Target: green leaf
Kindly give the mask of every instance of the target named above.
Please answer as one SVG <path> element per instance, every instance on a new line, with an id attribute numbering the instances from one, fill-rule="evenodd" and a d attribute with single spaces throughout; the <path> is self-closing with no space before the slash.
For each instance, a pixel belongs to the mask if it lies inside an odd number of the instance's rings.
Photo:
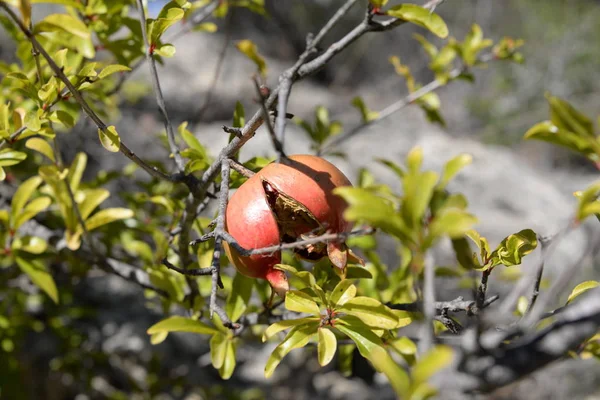
<path id="1" fill-rule="evenodd" d="M 232 283 L 232 287 L 227 300 L 226 307 L 226 312 L 232 322 L 236 322 L 243 314 L 247 308 L 252 292 L 254 284 L 254 280 L 245 276 L 238 272 L 235 276 Z"/>
<path id="2" fill-rule="evenodd" d="M 236 360 L 235 356 L 236 350 L 235 344 L 233 340 L 228 340 L 227 345 L 226 352 L 222 367 L 219 369 L 219 373 L 222 379 L 227 380 L 231 377 L 235 369 L 236 364 Z"/>
<path id="3" fill-rule="evenodd" d="M 337 344 L 337 340 L 334 333 L 326 327 L 322 327 L 318 329 L 318 359 L 319 363 L 322 367 L 328 365 L 331 361 L 336 352 Z"/>
<path id="4" fill-rule="evenodd" d="M 258 53 L 257 46 L 250 40 L 247 39 L 237 42 L 236 46 L 238 50 L 255 63 L 257 67 L 260 74 L 265 78 L 267 70 L 266 64 L 263 57 Z"/>
<path id="5" fill-rule="evenodd" d="M 71 128 L 75 125 L 75 121 L 72 115 L 62 110 L 57 110 L 55 113 L 56 119 L 67 128 Z"/>
<path id="6" fill-rule="evenodd" d="M 389 342 L 390 346 L 396 351 L 400 354 L 404 356 L 412 356 L 416 355 L 417 351 L 417 346 L 412 340 L 405 336 L 403 336 Z"/>
<path id="7" fill-rule="evenodd" d="M 154 54 L 156 54 L 160 56 L 168 58 L 173 57 L 176 53 L 176 48 L 174 45 L 170 44 L 165 44 L 154 49 Z"/>
<path id="8" fill-rule="evenodd" d="M 44 196 L 35 199 L 28 203 L 22 211 L 22 212 L 17 215 L 11 227 L 16 231 L 19 227 L 42 211 L 48 208 L 52 202 L 50 198 L 46 196 Z"/>
<path id="9" fill-rule="evenodd" d="M 379 113 L 375 111 L 370 110 L 366 105 L 361 97 L 355 97 L 351 104 L 359 110 L 361 114 L 363 123 L 368 123 L 379 118 Z"/>
<path id="10" fill-rule="evenodd" d="M 380 8 L 386 5 L 388 1 L 389 0 L 369 0 L 369 1 L 374 7 L 379 8 Z"/>
<path id="11" fill-rule="evenodd" d="M 374 227 L 379 228 L 388 233 L 399 238 L 404 238 L 409 236 L 410 232 L 402 220 L 397 214 L 392 203 L 388 200 L 381 197 L 365 189 L 352 187 L 341 187 L 335 189 L 334 193 L 343 197 L 349 205 L 344 214 L 344 218 L 349 221 L 356 222 L 365 222 Z"/>
<path id="12" fill-rule="evenodd" d="M 79 189 L 79 186 L 84 172 L 87 165 L 87 157 L 86 153 L 78 152 L 75 157 L 69 168 L 68 175 L 67 179 L 72 191 L 75 192 Z"/>
<path id="13" fill-rule="evenodd" d="M 382 347 L 375 347 L 371 352 L 369 360 L 370 360 L 375 368 L 385 374 L 388 379 L 398 398 L 408 398 L 407 395 L 410 386 L 408 374 L 396 363 Z"/>
<path id="14" fill-rule="evenodd" d="M 168 4 L 160 13 L 157 19 L 149 23 L 148 33 L 150 44 L 157 44 L 160 38 L 167 29 L 179 21 L 183 18 L 185 13 L 183 9 L 175 7 L 167 8 Z"/>
<path id="15" fill-rule="evenodd" d="M 302 292 L 296 290 L 292 290 L 287 292 L 285 299 L 285 306 L 287 310 L 303 313 L 309 313 L 315 315 L 320 315 L 320 311 L 319 307 L 315 301 L 308 295 Z"/>
<path id="16" fill-rule="evenodd" d="M 275 369 L 286 355 L 292 350 L 298 348 L 303 347 L 309 342 L 311 338 L 316 332 L 318 328 L 318 322 L 307 324 L 295 327 L 291 330 L 285 338 L 275 349 L 267 361 L 265 368 L 265 378 L 269 378 L 273 373 Z"/>
<path id="17" fill-rule="evenodd" d="M 407 21 L 423 27 L 429 30 L 440 38 L 446 38 L 448 35 L 448 29 L 445 22 L 443 20 L 438 14 L 434 13 L 423 7 L 413 4 L 401 4 L 388 10 L 387 14 L 393 17 Z"/>
<path id="18" fill-rule="evenodd" d="M 47 141 L 43 139 L 39 138 L 32 138 L 26 141 L 26 147 L 28 148 L 37 151 L 45 156 L 53 162 L 55 162 L 54 153 L 51 147 Z"/>
<path id="19" fill-rule="evenodd" d="M 42 123 L 38 114 L 37 111 L 30 111 L 25 115 L 24 122 L 25 126 L 30 130 L 34 132 L 38 132 L 41 129 Z"/>
<path id="20" fill-rule="evenodd" d="M 28 260 L 17 256 L 16 261 L 23 272 L 28 275 L 32 282 L 48 295 L 54 302 L 58 304 L 59 299 L 57 287 L 51 274 L 47 270 L 46 266 L 39 260 Z"/>
<path id="21" fill-rule="evenodd" d="M 348 301 L 343 305 L 337 308 L 338 311 L 346 313 L 355 316 L 364 322 L 367 326 L 385 329 L 392 329 L 398 326 L 399 321 L 396 315 L 387 307 L 375 299 L 364 296 L 358 296 Z"/>
<path id="22" fill-rule="evenodd" d="M 413 36 L 421 45 L 425 51 L 429 56 L 429 57 L 433 59 L 438 53 L 438 51 L 437 47 L 430 42 L 423 36 L 419 34 L 414 34 Z"/>
<path id="23" fill-rule="evenodd" d="M 421 173 L 416 171 L 412 171 L 405 176 L 403 183 L 404 191 L 404 197 L 402 205 L 402 214 L 406 223 L 413 227 L 420 226 L 422 220 L 433 195 L 433 192 L 438 180 L 438 174 L 432 171 L 428 171 Z"/>
<path id="24" fill-rule="evenodd" d="M 207 23 L 202 23 L 197 25 L 192 28 L 192 31 L 199 32 L 197 31 L 213 33 L 217 31 L 218 28 L 216 24 L 211 22 L 205 22 Z"/>
<path id="25" fill-rule="evenodd" d="M 151 335 L 150 340 L 151 344 L 153 345 L 157 345 L 163 342 L 168 336 L 168 332 L 161 332 Z"/>
<path id="26" fill-rule="evenodd" d="M 102 69 L 102 71 L 98 74 L 98 78 L 101 79 L 106 78 L 106 77 L 118 72 L 127 72 L 132 70 L 128 67 L 123 65 L 113 64 L 114 65 L 109 65 Z"/>
<path id="27" fill-rule="evenodd" d="M 472 163 L 472 156 L 467 154 L 460 154 L 446 163 L 441 179 L 438 185 L 438 188 L 442 189 L 456 176 L 458 172 L 466 166 Z"/>
<path id="28" fill-rule="evenodd" d="M 179 316 L 171 316 L 151 326 L 147 331 L 148 335 L 152 335 L 163 332 L 185 332 L 211 335 L 221 332 L 217 329 L 205 324 L 197 320 Z"/>
<path id="29" fill-rule="evenodd" d="M 339 282 L 330 294 L 330 303 L 333 307 L 337 307 L 342 306 L 350 300 L 352 300 L 356 295 L 357 290 L 350 279 L 346 279 Z"/>
<path id="30" fill-rule="evenodd" d="M 3 167 L 15 165 L 21 162 L 27 158 L 27 154 L 23 152 L 17 151 L 9 148 L 7 149 L 0 150 L 0 167 Z"/>
<path id="31" fill-rule="evenodd" d="M 45 252 L 47 248 L 47 242 L 43 239 L 38 237 L 32 236 L 25 236 L 23 237 L 18 237 L 13 241 L 12 248 L 13 251 L 17 250 L 26 252 L 32 254 L 41 254 Z"/>
<path id="32" fill-rule="evenodd" d="M 245 113 L 244 108 L 241 102 L 237 101 L 233 116 L 233 127 L 238 128 L 242 128 L 245 124 Z M 231 137 L 230 140 L 228 141 L 231 141 Z"/>
<path id="33" fill-rule="evenodd" d="M 596 281 L 587 281 L 579 284 L 573 289 L 569 296 L 566 304 L 568 304 L 578 296 L 584 293 L 589 290 L 600 286 L 600 282 Z"/>
<path id="34" fill-rule="evenodd" d="M 67 32 L 84 39 L 89 39 L 91 36 L 90 32 L 84 22 L 72 15 L 63 13 L 64 14 L 52 14 L 47 16 L 41 21 L 36 24 L 34 28 L 34 33 L 49 32 L 60 30 Z"/>
<path id="35" fill-rule="evenodd" d="M 421 358 L 414 367 L 412 371 L 413 383 L 415 387 L 425 382 L 440 370 L 446 367 L 451 363 L 454 356 L 452 348 L 445 345 L 437 345 Z"/>
<path id="36" fill-rule="evenodd" d="M 429 236 L 432 238 L 439 238 L 445 235 L 449 236 L 452 239 L 457 239 L 463 235 L 475 225 L 478 221 L 476 217 L 462 210 L 453 208 L 443 208 L 435 217 L 429 225 Z"/>
<path id="37" fill-rule="evenodd" d="M 522 257 L 532 252 L 537 246 L 537 237 L 534 231 L 530 229 L 525 229 L 517 233 L 510 235 L 503 240 L 494 252 L 492 252 L 491 257 L 494 261 L 494 264 L 502 264 L 506 266 L 512 266 L 521 264 L 522 260 Z"/>
<path id="38" fill-rule="evenodd" d="M 580 112 L 567 102 L 557 97 L 553 96 L 547 95 L 547 99 L 551 109 L 550 111 L 552 123 L 560 129 L 572 132 L 582 137 L 587 137 L 595 139 L 593 123 L 588 117 Z"/>
<path id="39" fill-rule="evenodd" d="M 403 179 L 405 175 L 405 173 L 404 169 L 397 164 L 392 161 L 384 159 L 376 159 L 376 161 L 386 166 L 398 176 L 398 178 Z"/>
<path id="40" fill-rule="evenodd" d="M 544 121 L 535 125 L 526 132 L 524 138 L 525 140 L 534 139 L 539 140 L 555 144 L 586 155 L 594 154 L 597 146 L 595 143 L 593 138 L 586 137 L 582 137 L 575 133 L 560 128 L 550 121 Z"/>
<path id="41" fill-rule="evenodd" d="M 218 333 L 213 335 L 210 341 L 210 348 L 211 360 L 212 364 L 215 369 L 219 369 L 223 366 L 225 359 L 227 351 L 228 345 L 228 338 L 224 334 Z"/>
<path id="42" fill-rule="evenodd" d="M 284 264 L 277 264 L 274 268 L 289 272 L 292 276 L 299 281 L 294 282 L 300 289 L 304 287 L 309 288 L 319 297 L 324 304 L 328 302 L 325 294 L 321 287 L 317 284 L 314 276 L 311 272 L 307 271 L 299 271 L 292 266 Z"/>
<path id="43" fill-rule="evenodd" d="M 99 227 L 115 221 L 134 217 L 134 214 L 132 210 L 124 208 L 109 208 L 102 210 L 93 215 L 84 222 L 88 231 L 96 229 Z"/>
<path id="44" fill-rule="evenodd" d="M 110 193 L 107 189 L 92 189 L 85 192 L 85 199 L 79 204 L 79 208 L 81 215 L 84 220 L 104 201 L 109 197 Z"/>
<path id="45" fill-rule="evenodd" d="M 98 129 L 99 138 L 102 145 L 105 149 L 111 152 L 118 152 L 120 148 L 120 139 L 119 135 L 114 126 L 109 126 L 104 130 Z"/>
<path id="46" fill-rule="evenodd" d="M 11 202 L 11 226 L 13 226 L 14 222 L 17 217 L 22 211 L 25 205 L 42 182 L 42 178 L 38 176 L 33 176 L 22 183 L 17 190 L 14 195 Z"/>
<path id="47" fill-rule="evenodd" d="M 318 318 L 311 317 L 307 318 L 302 318 L 296 319 L 282 320 L 272 324 L 267 328 L 263 334 L 262 339 L 263 343 L 269 339 L 274 335 L 278 333 L 287 329 L 310 323 L 318 322 L 321 320 Z"/>

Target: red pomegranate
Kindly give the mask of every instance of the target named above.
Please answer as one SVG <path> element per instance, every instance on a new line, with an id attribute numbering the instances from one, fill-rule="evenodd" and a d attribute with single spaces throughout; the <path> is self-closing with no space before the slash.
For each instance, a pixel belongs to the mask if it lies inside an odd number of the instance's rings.
<path id="1" fill-rule="evenodd" d="M 225 223 L 227 232 L 245 249 L 254 249 L 268 247 L 284 242 L 288 243 L 329 232 L 333 233 L 348 232 L 353 225 L 343 219 L 343 213 L 347 206 L 346 202 L 332 192 L 337 187 L 352 185 L 347 177 L 335 166 L 322 158 L 310 155 L 295 155 L 276 163 L 269 164 L 240 186 L 232 196 L 227 206 Z M 289 287 L 285 273 L 273 267 L 282 261 L 280 251 L 269 254 L 260 254 L 249 256 L 242 256 L 226 242 L 224 246 L 230 260 L 240 273 L 250 277 L 266 279 L 277 294 L 284 297 Z M 326 244 L 309 245 L 294 251 L 299 257 L 314 261 L 328 256 L 336 267 L 343 269 L 350 254 L 343 242 L 339 243 L 330 242 Z"/>

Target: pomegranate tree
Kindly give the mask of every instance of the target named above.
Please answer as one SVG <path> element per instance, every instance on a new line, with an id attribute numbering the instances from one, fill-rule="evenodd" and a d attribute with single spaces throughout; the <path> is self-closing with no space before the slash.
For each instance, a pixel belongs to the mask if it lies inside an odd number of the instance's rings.
<path id="1" fill-rule="evenodd" d="M 283 159 L 282 162 L 269 164 L 241 185 L 231 198 L 228 204 L 225 222 L 227 231 L 245 249 L 256 249 L 306 239 L 328 233 L 348 232 L 353 225 L 342 217 L 347 205 L 344 200 L 332 192 L 337 187 L 352 185 L 347 177 L 334 165 L 322 158 L 310 155 L 295 155 Z M 277 294 L 283 297 L 289 288 L 285 273 L 273 267 L 281 261 L 281 252 L 243 256 L 231 246 L 225 244 L 226 253 L 239 272 L 250 277 L 266 279 Z M 297 256 L 310 261 L 317 261 L 327 256 L 335 267 L 343 270 L 349 260 L 362 261 L 353 255 L 342 240 L 338 240 L 299 247 L 293 250 Z"/>

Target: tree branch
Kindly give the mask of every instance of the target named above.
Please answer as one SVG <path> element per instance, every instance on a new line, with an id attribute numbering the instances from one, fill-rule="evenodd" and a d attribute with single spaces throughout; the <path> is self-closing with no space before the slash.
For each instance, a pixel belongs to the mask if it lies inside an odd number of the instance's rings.
<path id="1" fill-rule="evenodd" d="M 168 114 L 157 71 L 156 62 L 153 56 L 153 49 L 154 43 L 149 43 L 146 28 L 146 19 L 143 0 L 137 0 L 138 7 L 140 15 L 140 22 L 143 40 L 144 41 L 146 58 L 149 64 L 151 78 L 155 94 L 158 107 L 163 117 L 165 128 L 170 149 L 173 154 L 176 165 L 179 172 L 183 173 L 185 169 L 185 163 L 181 155 L 180 150 L 176 142 L 173 127 Z"/>

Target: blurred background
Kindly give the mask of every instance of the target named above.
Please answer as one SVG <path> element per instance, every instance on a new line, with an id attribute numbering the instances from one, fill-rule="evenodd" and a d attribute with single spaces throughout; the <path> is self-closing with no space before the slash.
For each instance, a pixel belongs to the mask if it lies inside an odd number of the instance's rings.
<path id="1" fill-rule="evenodd" d="M 545 92 L 566 99 L 595 120 L 600 106 L 600 2 L 596 0 L 447 0 L 436 10 L 446 21 L 452 35 L 461 41 L 474 22 L 480 25 L 485 35 L 495 41 L 507 36 L 524 39 L 524 64 L 491 62 L 486 69 L 475 70 L 475 83 L 459 80 L 439 90 L 444 126 L 430 124 L 421 109 L 411 105 L 338 146 L 347 156 L 330 158 L 354 181 L 362 168 L 368 168 L 379 180 L 399 189 L 395 176 L 372 160 L 383 157 L 401 163 L 408 150 L 419 144 L 425 151 L 425 167 L 437 170 L 454 155 L 465 152 L 473 155 L 473 164 L 461 173 L 450 189 L 464 192 L 481 223 L 476 227 L 494 243 L 521 229 L 532 228 L 541 235 L 554 235 L 573 213 L 574 193 L 598 178 L 596 167 L 579 156 L 540 142 L 524 142 L 523 135 L 532 125 L 549 117 Z M 19 358 L 21 377 L 2 375 L 2 351 L 0 355 L 0 385 L 18 385 L 23 395 L 12 399 L 264 399 L 347 399 L 394 398 L 384 380 L 363 365 L 355 365 L 354 376 L 346 378 L 333 366 L 320 370 L 312 352 L 291 353 L 270 381 L 263 378 L 263 365 L 274 346 L 250 342 L 239 350 L 238 367 L 232 379 L 224 383 L 210 365 L 209 344 L 197 335 L 172 335 L 160 346 L 152 346 L 144 330 L 161 318 L 161 312 L 147 308 L 140 289 L 115 277 L 97 273 L 78 286 L 72 313 L 85 312 L 72 323 L 64 323 L 70 316 L 57 317 L 58 334 L 32 332 L 25 340 L 28 344 Z M 267 85 L 275 88 L 279 74 L 293 64 L 304 48 L 307 33 L 316 33 L 344 0 L 266 0 L 267 18 L 236 8 L 228 18 L 215 20 L 219 28 L 216 33 L 191 32 L 180 36 L 174 41 L 178 53 L 158 69 L 173 125 L 188 121 L 194 134 L 215 154 L 228 141 L 220 126 L 230 124 L 236 100 L 245 106 L 247 115 L 258 109 L 251 77 L 255 66 L 234 47 L 240 39 L 252 39 L 268 63 Z M 410 67 L 417 81 L 425 85 L 434 78 L 428 68 L 429 58 L 412 35 L 419 32 L 439 46 L 443 41 L 408 23 L 390 32 L 368 34 L 341 54 L 316 75 L 294 86 L 288 111 L 312 122 L 317 105 L 328 107 L 331 118 L 340 121 L 346 131 L 360 124 L 360 113 L 350 104 L 353 97 L 361 95 L 370 109 L 379 110 L 407 95 L 405 80 L 396 74 L 388 59 L 395 55 Z M 111 121 L 133 150 L 147 159 L 166 159 L 168 153 L 156 143 L 163 128 L 144 63 L 124 87 L 125 100 Z M 488 397 L 495 399 L 529 399 L 600 398 L 598 361 L 564 361 Z M 600 233 L 594 224 L 585 225 L 565 238 L 548 267 L 549 276 L 584 252 L 590 253 L 576 279 L 600 275 L 594 251 Z M 92 171 L 115 170 L 127 164 L 120 154 L 107 153 L 90 138 L 91 125 L 82 123 L 64 146 L 67 160 L 80 150 L 89 153 Z M 242 151 L 241 159 L 274 155 L 267 133 L 261 129 Z M 364 17 L 364 7 L 356 7 L 326 38 L 323 48 L 349 31 Z M 307 135 L 290 121 L 286 145 L 289 153 L 310 152 Z M 14 63 L 15 45 L 0 32 L 0 60 Z M 383 240 L 379 247 L 384 261 L 393 268 L 398 262 L 394 245 Z M 450 243 L 443 243 L 434 255 L 440 265 L 452 259 Z M 500 293 L 513 282 L 500 276 L 493 280 L 491 290 Z M 34 4 L 37 18 L 61 7 Z M 165 2 L 149 1 L 150 13 L 155 16 Z M 454 293 L 442 279 L 439 293 Z M 533 255 L 526 263 L 535 264 L 538 255 Z"/>

